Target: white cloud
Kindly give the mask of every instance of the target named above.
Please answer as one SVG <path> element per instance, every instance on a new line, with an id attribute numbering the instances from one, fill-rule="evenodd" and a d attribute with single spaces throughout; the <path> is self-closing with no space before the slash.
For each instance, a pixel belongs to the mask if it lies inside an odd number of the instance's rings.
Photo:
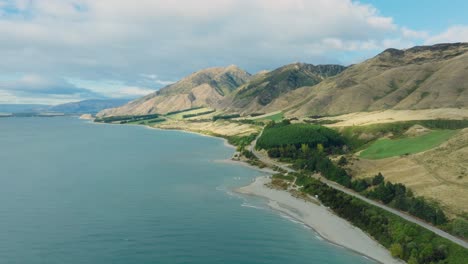
<path id="1" fill-rule="evenodd" d="M 374 7 L 347 0 L 317 0 L 313 1 L 289 0 L 201 0 L 197 1 L 187 0 L 170 1 L 166 0 L 142 0 L 126 1 L 104 0 L 58 0 L 12 1 L 11 9 L 17 8 L 20 13 L 6 14 L 0 17 L 0 72 L 57 72 L 64 75 L 85 78 L 110 78 L 137 79 L 139 72 L 147 72 L 149 68 L 164 80 L 173 80 L 202 67 L 237 64 L 252 71 L 289 61 L 293 58 L 304 56 L 304 60 L 312 59 L 305 49 L 312 44 L 320 45 L 323 39 L 332 38 L 356 42 L 380 41 L 395 31 L 396 26 L 391 18 L 380 16 Z M 322 45 L 324 52 L 332 50 Z"/>
<path id="2" fill-rule="evenodd" d="M 52 105 L 65 103 L 73 101 L 78 101 L 84 99 L 73 95 L 59 95 L 61 96 L 54 95 L 40 96 L 28 94 L 21 94 L 19 95 L 11 91 L 7 90 L 0 90 L 0 104 L 48 104 Z"/>
<path id="3" fill-rule="evenodd" d="M 402 27 L 401 30 L 403 37 L 410 39 L 424 39 L 429 37 L 429 33 L 426 31 L 420 31 L 412 30 L 406 27 Z"/>
<path id="4" fill-rule="evenodd" d="M 9 91 L 12 93 L 21 94 L 19 93 L 32 94 L 38 94 L 55 96 L 66 95 L 95 96 L 98 96 L 91 91 L 84 88 L 78 87 L 72 84 L 61 78 L 51 78 L 43 75 L 33 74 L 25 74 L 14 80 L 0 81 L 0 89 Z"/>
<path id="5" fill-rule="evenodd" d="M 112 97 L 117 98 L 132 98 L 144 96 L 154 92 L 154 90 L 145 88 L 128 86 L 129 87 L 123 87 L 119 89 L 116 93 L 114 93 Z"/>
<path id="6" fill-rule="evenodd" d="M 124 87 L 141 87 L 129 93 L 157 89 L 201 68 L 234 64 L 253 72 L 263 69 L 268 69 L 294 61 L 303 61 L 317 64 L 322 63 L 338 62 L 341 58 L 336 59 L 337 54 L 345 52 L 377 52 L 391 44 L 401 47 L 410 47 L 413 40 L 424 37 L 424 33 L 398 26 L 391 17 L 382 16 L 373 6 L 350 0 L 130 0 L 125 1 L 105 0 L 0 0 L 0 73 L 11 74 L 33 72 L 42 75 L 54 74 L 54 78 L 65 77 L 96 82 L 93 86 L 77 85 L 110 96 Z M 109 79 L 119 84 L 101 88 L 98 82 L 106 86 Z M 347 58 L 341 63 L 348 63 L 354 59 Z M 140 75 L 150 72 L 148 76 Z"/>
<path id="7" fill-rule="evenodd" d="M 450 27 L 445 31 L 439 34 L 430 37 L 424 42 L 427 44 L 445 43 L 456 42 L 468 42 L 468 25 L 456 25 L 458 26 L 454 26 Z"/>
<path id="8" fill-rule="evenodd" d="M 162 85 L 165 86 L 175 83 L 175 81 L 173 81 L 163 80 L 159 79 L 158 75 L 154 74 L 141 74 L 139 75 L 145 78 L 150 80 L 156 84 Z"/>

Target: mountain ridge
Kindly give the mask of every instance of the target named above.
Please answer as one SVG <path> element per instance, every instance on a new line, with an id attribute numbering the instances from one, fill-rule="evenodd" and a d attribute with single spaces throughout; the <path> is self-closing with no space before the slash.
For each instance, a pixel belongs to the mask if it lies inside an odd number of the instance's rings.
<path id="1" fill-rule="evenodd" d="M 219 100 L 250 79 L 251 75 L 247 72 L 234 65 L 224 67 L 214 67 L 201 70 L 190 75 L 173 84 L 167 86 L 151 94 L 131 102 L 119 108 L 108 109 L 98 114 L 102 116 L 115 115 L 142 114 L 155 114 L 153 113 L 164 114 L 170 112 L 202 106 L 209 107 L 214 107 Z"/>
<path id="2" fill-rule="evenodd" d="M 455 108 L 468 106 L 468 43 L 457 43 L 453 44 L 441 44 L 430 46 L 419 46 L 404 50 L 388 49 L 374 57 L 355 65 L 351 66 L 340 74 L 313 87 L 304 88 L 291 97 L 307 99 L 295 101 L 296 106 L 288 112 L 293 115 L 303 116 L 314 114 L 322 114 L 333 115 L 364 111 L 371 111 L 391 109 L 399 110 L 408 109 Z"/>
<path id="3" fill-rule="evenodd" d="M 312 86 L 317 84 L 330 77 L 340 73 L 347 68 L 345 66 L 329 64 L 325 65 L 315 65 L 304 63 L 292 63 L 254 77 L 246 84 L 240 87 L 229 97 L 223 102 L 221 102 L 220 107 L 228 111 L 247 112 L 253 112 L 261 110 L 268 107 L 271 102 L 285 94 L 296 89 L 306 86 Z"/>
<path id="4" fill-rule="evenodd" d="M 131 102 L 125 106 L 100 112 L 99 115 L 131 115 L 155 113 L 163 114 L 172 111 L 202 106 L 212 108 L 224 113 L 236 113 L 244 115 L 282 111 L 289 117 L 302 117 L 310 115 L 333 115 L 364 111 L 374 111 L 392 109 L 420 109 L 468 107 L 468 43 L 444 43 L 428 46 L 417 46 L 406 49 L 386 49 L 377 55 L 362 62 L 346 67 L 338 65 L 315 65 L 304 63 L 289 64 L 270 71 L 261 71 L 253 76 L 236 66 L 208 68 L 194 73 L 150 95 Z"/>

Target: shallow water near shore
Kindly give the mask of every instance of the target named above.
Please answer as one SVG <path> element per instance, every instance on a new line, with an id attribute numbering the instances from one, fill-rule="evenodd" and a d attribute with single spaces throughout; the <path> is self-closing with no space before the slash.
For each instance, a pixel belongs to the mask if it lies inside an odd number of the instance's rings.
<path id="1" fill-rule="evenodd" d="M 235 194 L 230 190 L 247 184 L 263 173 L 239 164 L 214 161 L 230 158 L 234 150 L 225 146 L 222 140 L 183 132 L 154 130 L 141 127 L 96 124 L 70 117 L 49 118 L 0 118 L 0 210 L 0 263 L 69 263 L 241 263 L 331 263 L 375 263 L 362 256 L 326 242 L 302 224 L 269 209 L 264 200 Z"/>

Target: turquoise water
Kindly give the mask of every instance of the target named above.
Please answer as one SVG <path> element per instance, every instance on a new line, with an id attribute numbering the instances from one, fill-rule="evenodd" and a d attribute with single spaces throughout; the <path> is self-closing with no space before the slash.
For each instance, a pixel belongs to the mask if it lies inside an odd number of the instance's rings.
<path id="1" fill-rule="evenodd" d="M 101 125 L 67 117 L 52 118 L 0 118 L 0 263 L 14 264 L 19 263 L 32 264 L 117 263 L 272 263 L 373 263 L 359 255 L 321 240 L 313 231 L 268 209 L 263 200 L 235 195 L 230 190 L 250 182 L 253 177 L 261 175 L 258 171 L 239 165 L 217 162 L 232 155 L 233 149 L 225 147 L 221 140 L 177 131 L 162 131 L 133 126 Z"/>

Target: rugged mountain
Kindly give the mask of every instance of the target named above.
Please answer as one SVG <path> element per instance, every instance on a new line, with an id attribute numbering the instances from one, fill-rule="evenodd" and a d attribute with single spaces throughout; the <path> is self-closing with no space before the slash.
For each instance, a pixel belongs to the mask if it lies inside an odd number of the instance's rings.
<path id="1" fill-rule="evenodd" d="M 375 57 L 350 67 L 337 76 L 327 79 L 316 86 L 301 88 L 284 95 L 282 99 L 287 98 L 290 106 L 286 108 L 288 114 L 296 116 L 334 114 L 391 109 L 420 109 L 443 108 L 468 108 L 468 43 L 454 43 L 452 44 L 441 44 L 430 46 L 419 46 L 404 50 L 388 49 Z M 283 103 L 281 101 L 272 103 L 272 109 L 284 109 Z"/>
<path id="2" fill-rule="evenodd" d="M 454 43 L 429 46 L 419 46 L 404 50 L 388 49 L 370 59 L 346 68 L 338 65 L 314 65 L 299 63 L 287 65 L 272 71 L 263 71 L 253 76 L 234 66 L 207 69 L 195 73 L 146 97 L 133 101 L 122 107 L 102 111 L 99 115 L 126 115 L 156 113 L 163 113 L 199 106 L 213 107 L 219 110 L 244 114 L 265 113 L 281 110 L 288 116 L 329 115 L 366 111 L 394 109 L 468 108 L 468 43 Z"/>
<path id="3" fill-rule="evenodd" d="M 227 67 L 221 67 L 205 69 L 194 73 L 173 84 L 167 86 L 156 92 L 142 98 L 133 101 L 121 107 L 106 110 L 99 113 L 100 116 L 119 115 L 136 115 L 158 113 L 163 114 L 168 112 L 186 109 L 200 106 L 213 107 L 223 98 L 237 88 L 245 83 L 250 79 L 251 75 L 245 71 L 232 65 Z"/>
<path id="4" fill-rule="evenodd" d="M 129 102 L 129 99 L 93 99 L 89 100 L 83 100 L 83 101 L 67 103 L 53 106 L 47 108 L 47 111 L 54 112 L 67 113 L 65 114 L 74 113 L 96 113 L 104 109 L 121 106 Z"/>
<path id="5" fill-rule="evenodd" d="M 262 111 L 267 111 L 272 102 L 282 100 L 282 95 L 302 87 L 309 86 L 313 86 L 321 82 L 327 78 L 333 76 L 342 72 L 346 67 L 339 65 L 316 65 L 301 63 L 296 63 L 281 67 L 269 72 L 261 72 L 253 76 L 251 80 L 238 89 L 219 104 L 219 108 L 225 108 L 231 111 L 235 111 L 243 113 L 248 113 Z"/>

